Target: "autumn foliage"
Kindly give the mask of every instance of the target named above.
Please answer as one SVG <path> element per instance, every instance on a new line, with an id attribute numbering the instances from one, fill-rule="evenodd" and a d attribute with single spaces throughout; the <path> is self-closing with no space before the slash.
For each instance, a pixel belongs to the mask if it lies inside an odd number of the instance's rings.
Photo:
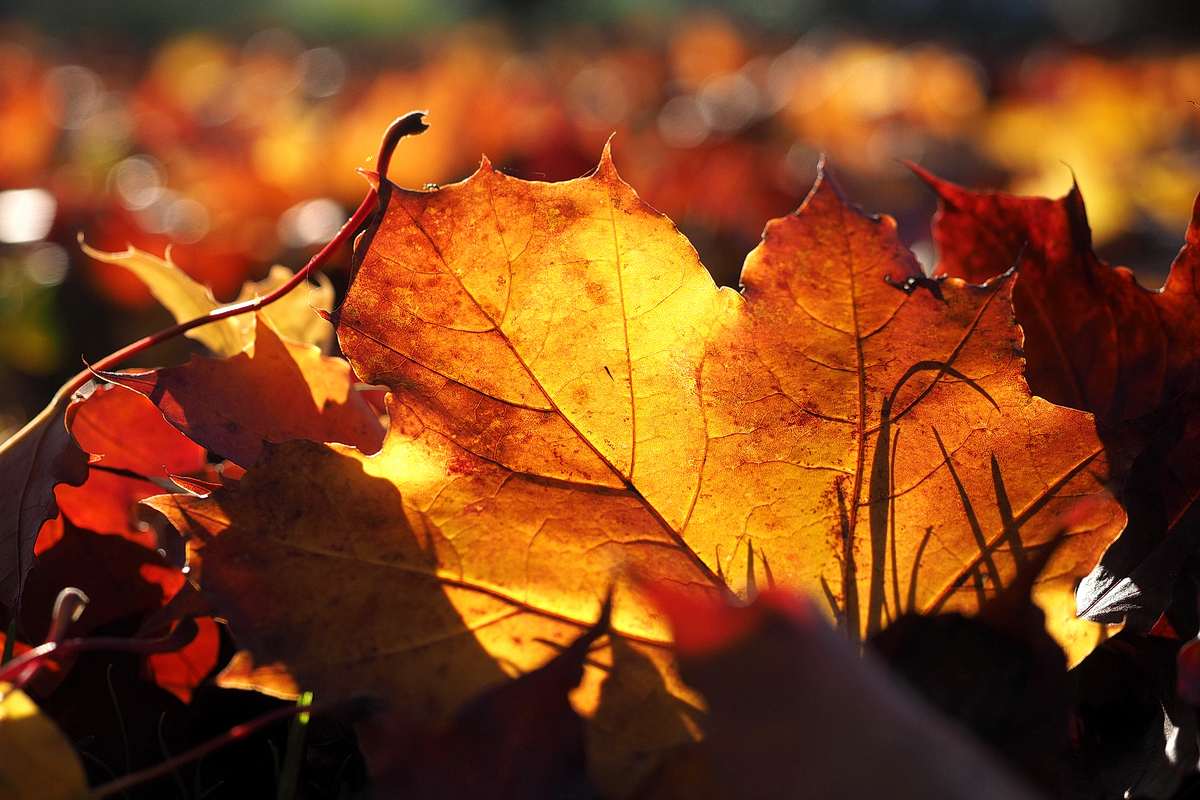
<path id="1" fill-rule="evenodd" d="M 282 300 L 194 329 L 214 355 L 152 370 L 97 369 L 2 448 L 1 595 L 23 643 L 66 646 L 54 597 L 69 585 L 91 600 L 70 629 L 71 637 L 135 613 L 145 622 L 134 642 L 191 639 L 144 654 L 144 675 L 186 701 L 220 664 L 217 685 L 322 701 L 369 694 L 386 708 L 358 723 L 376 797 L 1168 797 L 1197 762 L 1194 703 L 1200 672 L 1185 647 L 1177 694 L 1174 679 L 1157 680 L 1145 741 L 1114 744 L 1113 675 L 1174 675 L 1176 650 L 1195 632 L 1198 221 L 1161 294 L 1095 257 L 1078 191 L 1060 200 L 976 194 L 924 174 L 943 206 L 934 223 L 939 265 L 927 275 L 885 217 L 869 217 L 847 201 L 827 168 L 796 213 L 767 223 L 762 241 L 746 258 L 740 289 L 718 288 L 688 240 L 620 177 L 607 147 L 588 177 L 560 183 L 525 182 L 492 168 L 444 188 L 404 189 L 379 173 L 367 173 L 379 210 L 356 242 L 349 288 L 338 305 L 312 310 L 302 289 Z M 95 257 L 130 268 L 182 322 L 218 307 L 171 263 L 137 251 Z M 16 797 L 83 797 L 76 755 L 15 687 L 0 710 L 0 751 L 34 724 L 60 769 L 79 778 L 58 792 Z M 71 668 L 69 658 L 0 667 L 0 678 L 49 697 Z M 239 652 L 219 660 L 220 625 Z M 342 358 L 322 353 L 332 327 Z M 168 550 L 186 543 L 186 566 Z"/>

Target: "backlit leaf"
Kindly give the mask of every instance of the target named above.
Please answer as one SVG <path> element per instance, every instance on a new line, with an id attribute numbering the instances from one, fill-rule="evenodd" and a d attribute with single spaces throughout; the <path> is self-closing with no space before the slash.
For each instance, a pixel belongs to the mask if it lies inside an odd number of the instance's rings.
<path id="1" fill-rule="evenodd" d="M 179 323 L 200 317 L 224 305 L 216 300 L 211 289 L 195 280 L 168 258 L 161 258 L 131 246 L 124 252 L 108 253 L 94 249 L 81 242 L 80 246 L 87 255 L 101 262 L 126 268 L 145 283 L 155 297 Z M 304 282 L 263 310 L 279 332 L 296 341 L 327 347 L 332 335 L 331 327 L 312 309 L 333 307 L 333 288 L 327 277 L 316 273 L 317 287 Z M 255 316 L 250 312 L 198 327 L 184 334 L 204 344 L 215 356 L 226 357 L 238 355 L 254 338 Z M 236 301 L 240 302 L 264 295 L 285 283 L 294 273 L 276 264 L 262 282 L 246 281 Z"/>
<path id="2" fill-rule="evenodd" d="M 144 396 L 123 387 L 112 385 L 95 389 L 90 395 L 74 402 L 68 411 L 67 420 L 72 435 L 83 449 L 100 458 L 91 465 L 87 481 L 80 487 L 60 485 L 55 492 L 64 514 L 78 527 L 96 532 L 122 535 L 153 549 L 159 547 L 154 532 L 137 525 L 133 513 L 137 501 L 160 492 L 171 474 L 184 475 L 202 470 L 206 462 L 206 450 L 187 438 L 165 421 L 160 411 Z"/>
<path id="3" fill-rule="evenodd" d="M 1011 277 L 984 287 L 925 279 L 889 219 L 862 216 L 823 176 L 798 213 L 768 224 L 763 244 L 746 259 L 743 293 L 717 289 L 683 236 L 618 178 L 607 153 L 593 176 L 561 184 L 527 183 L 483 167 L 466 182 L 422 193 L 380 186 L 382 212 L 360 242 L 347 300 L 335 316 L 340 342 L 360 377 L 392 388 L 389 435 L 378 456 L 303 440 L 268 446 L 239 483 L 202 498 L 173 495 L 149 500 L 191 540 L 192 575 L 256 663 L 283 663 L 301 687 L 328 697 L 362 690 L 382 695 L 414 719 L 445 714 L 482 690 L 543 665 L 596 621 L 603 598 L 613 592 L 612 645 L 597 651 L 573 702 L 589 716 L 592 763 L 627 764 L 699 736 L 699 701 L 671 670 L 670 630 L 633 582 L 665 582 L 702 597 L 737 595 L 751 600 L 758 585 L 775 584 L 822 598 L 826 610 L 854 642 L 906 612 L 972 611 L 1020 576 L 1031 581 L 1037 554 L 1057 541 L 1060 515 L 1104 486 L 1109 466 L 1091 416 L 1029 395 L 1010 303 Z M 1073 516 L 1067 535 L 1034 585 L 1035 601 L 1057 612 L 1125 522 L 1119 505 L 1104 497 Z M 1099 631 L 1054 612 L 1047 624 L 1077 659 L 1094 645 Z M 641 730 L 622 729 L 605 710 L 631 707 L 641 698 Z"/>
<path id="4" fill-rule="evenodd" d="M 970 609 L 1013 576 L 1029 550 L 1048 541 L 1058 513 L 1102 485 L 1105 459 L 1090 417 L 1031 398 L 1021 376 L 1019 335 L 1007 303 L 1011 280 L 978 289 L 953 280 L 927 282 L 889 219 L 867 219 L 847 204 L 827 177 L 820 180 L 798 214 L 769 223 L 762 245 L 747 258 L 741 295 L 716 289 L 684 238 L 619 180 L 607 154 L 593 177 L 560 184 L 525 183 L 483 166 L 469 181 L 428 193 L 381 186 L 386 211 L 366 239 L 346 301 L 335 320 L 343 349 L 363 379 L 388 385 L 428 425 L 473 452 L 521 472 L 599 486 L 631 486 L 707 569 L 742 594 L 751 542 L 778 583 L 825 596 L 850 631 L 868 633 L 905 610 Z M 1066 590 L 1123 526 L 1123 514 L 1111 502 L 1094 515 L 1050 564 L 1034 596 Z"/>
<path id="5" fill-rule="evenodd" d="M 0 602 L 13 612 L 18 607 L 26 578 L 33 565 L 35 543 L 43 523 L 57 516 L 58 509 L 53 488 L 59 483 L 81 486 L 88 477 L 88 456 L 74 442 L 67 430 L 64 416 L 70 398 L 62 395 L 24 428 L 0 446 L 0 482 L 6 489 L 0 496 L 0 561 Z"/>
<path id="6" fill-rule="evenodd" d="M 967 191 L 917 170 L 938 195 L 941 207 L 933 231 L 941 255 L 937 270 L 981 284 L 1015 265 L 1018 275 L 1012 298 L 1017 318 L 1025 332 L 1026 373 L 1033 392 L 1056 403 L 1093 412 L 1106 427 L 1101 432 L 1110 450 L 1136 454 L 1120 497 L 1130 516 L 1129 528 L 1079 587 L 1079 611 L 1090 619 L 1111 624 L 1126 622 L 1145 635 L 1166 608 L 1181 561 L 1200 544 L 1200 469 L 1193 455 L 1200 444 L 1196 381 L 1200 374 L 1200 299 L 1196 289 L 1196 272 L 1200 262 L 1200 219 L 1195 214 L 1162 291 L 1150 292 L 1139 286 L 1129 270 L 1104 264 L 1095 254 L 1079 187 L 1057 200 Z"/>
<path id="7" fill-rule="evenodd" d="M 73 747 L 54 722 L 40 712 L 36 704 L 23 692 L 6 683 L 0 683 L 0 800 L 82 800 L 88 797 L 87 779 L 82 765 Z"/>

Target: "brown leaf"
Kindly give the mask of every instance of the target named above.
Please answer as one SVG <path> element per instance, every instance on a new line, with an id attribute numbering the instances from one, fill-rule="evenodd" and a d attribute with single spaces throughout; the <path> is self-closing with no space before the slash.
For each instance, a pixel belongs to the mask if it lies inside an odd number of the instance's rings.
<path id="1" fill-rule="evenodd" d="M 982 618 L 968 619 L 956 613 L 932 616 L 906 615 L 871 640 L 872 648 L 906 684 L 943 715 L 968 728 L 1029 783 L 1054 796 L 1064 796 L 1069 787 L 1070 767 L 1069 717 L 1070 689 L 1064 654 L 1045 633 L 1040 618 L 1036 637 L 1017 637 Z"/>
<path id="2" fill-rule="evenodd" d="M 64 416 L 70 397 L 60 396 L 24 428 L 0 446 L 0 481 L 6 488 L 0 498 L 0 547 L 5 555 L 0 561 L 0 601 L 14 613 L 19 606 L 27 575 L 33 566 L 35 542 L 43 523 L 59 515 L 54 489 L 57 484 L 82 485 L 88 476 L 88 457 L 74 442 L 66 428 Z"/>
<path id="3" fill-rule="evenodd" d="M 1176 797 L 1182 783 L 1194 769 L 1200 756 L 1197 744 L 1197 719 L 1193 709 L 1176 692 L 1176 656 L 1181 653 L 1178 642 L 1158 637 L 1141 637 L 1126 629 L 1101 645 L 1072 675 L 1078 700 L 1073 715 L 1071 732 L 1077 763 L 1073 788 L 1075 796 L 1162 799 Z"/>
<path id="4" fill-rule="evenodd" d="M 366 452 L 378 451 L 383 434 L 376 415 L 354 390 L 354 377 L 344 361 L 323 356 L 315 346 L 297 344 L 281 339 L 264 317 L 259 316 L 254 347 L 225 360 L 194 357 L 189 364 L 146 372 L 103 373 L 105 379 L 150 397 L 170 423 L 200 444 L 247 468 L 255 462 L 264 442 L 301 438 L 351 444 Z"/>
<path id="5" fill-rule="evenodd" d="M 1141 449 L 1132 461 L 1119 496 L 1130 520 L 1126 531 L 1105 554 L 1098 566 L 1077 587 L 1079 613 L 1100 623 L 1123 624 L 1146 636 L 1169 605 L 1182 563 L 1200 547 L 1200 464 L 1194 456 L 1200 446 L 1200 385 L 1196 385 L 1155 414 L 1122 426 L 1110 435 L 1111 448 Z"/>
<path id="6" fill-rule="evenodd" d="M 390 757 L 385 768 L 374 770 L 374 797 L 394 799 L 480 800 L 510 798 L 522 800 L 585 800 L 595 795 L 587 780 L 584 723 L 569 702 L 569 695 L 584 675 L 584 662 L 593 643 L 607 631 L 607 610 L 596 625 L 544 666 L 482 695 L 457 712 L 449 722 L 412 726 L 402 717 L 386 737 Z"/>

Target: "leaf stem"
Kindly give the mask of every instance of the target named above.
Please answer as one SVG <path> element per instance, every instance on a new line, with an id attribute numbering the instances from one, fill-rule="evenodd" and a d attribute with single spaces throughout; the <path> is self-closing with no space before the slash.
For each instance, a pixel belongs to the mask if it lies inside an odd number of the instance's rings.
<path id="1" fill-rule="evenodd" d="M 28 681 L 25 672 L 47 657 L 61 658 L 78 653 L 96 650 L 105 650 L 136 653 L 143 655 L 177 651 L 191 642 L 200 630 L 193 619 L 182 620 L 170 634 L 160 639 L 144 639 L 121 637 L 99 637 L 71 639 L 59 642 L 51 641 L 30 650 L 0 667 L 0 683 L 11 682 L 20 687 L 23 680 Z"/>
<path id="2" fill-rule="evenodd" d="M 285 283 L 267 294 L 242 302 L 216 309 L 203 316 L 184 322 L 145 337 L 110 354 L 76 375 L 59 389 L 54 401 L 73 394 L 98 372 L 110 369 L 156 345 L 206 324 L 257 310 L 274 302 L 288 293 L 326 263 L 342 246 L 348 242 L 373 211 L 378 201 L 377 189 L 371 187 L 358 208 L 333 238 L 299 271 Z M 402 138 L 423 132 L 428 126 L 422 120 L 425 112 L 414 111 L 394 120 L 382 138 L 376 162 L 381 179 L 385 178 L 393 151 Z"/>

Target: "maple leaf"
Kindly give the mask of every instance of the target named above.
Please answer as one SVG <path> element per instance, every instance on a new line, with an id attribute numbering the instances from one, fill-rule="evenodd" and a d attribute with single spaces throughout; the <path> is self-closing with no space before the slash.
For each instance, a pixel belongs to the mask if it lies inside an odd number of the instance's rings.
<path id="1" fill-rule="evenodd" d="M 35 548 L 39 560 L 29 574 L 22 596 L 21 628 L 32 641 L 41 641 L 50 625 L 50 612 L 60 591 L 69 586 L 83 590 L 91 600 L 72 629 L 76 636 L 128 615 L 153 613 L 186 584 L 182 572 L 160 554 L 157 533 L 134 518 L 134 507 L 138 500 L 159 493 L 171 474 L 200 471 L 206 464 L 206 451 L 168 424 L 154 405 L 142 395 L 112 384 L 75 396 L 65 415 L 71 434 L 93 457 L 87 480 L 79 487 L 59 485 L 55 491 L 62 514 L 41 527 Z M 201 619 L 201 633 L 182 652 L 150 655 L 146 667 L 152 678 L 186 702 L 193 688 L 215 664 L 219 645 L 214 622 Z M 129 542 L 109 541 L 96 534 L 115 534 Z"/>
<path id="2" fill-rule="evenodd" d="M 131 246 L 124 252 L 108 253 L 94 249 L 81 241 L 80 246 L 84 253 L 103 263 L 119 266 L 130 271 L 150 289 L 151 293 L 180 323 L 201 317 L 225 305 L 216 300 L 211 289 L 192 278 L 168 258 L 160 258 Z M 305 282 L 261 310 L 280 333 L 295 341 L 327 348 L 332 336 L 332 328 L 313 309 L 332 307 L 334 296 L 332 284 L 324 275 L 315 272 L 316 288 Z M 202 343 L 215 355 L 221 357 L 235 356 L 254 340 L 255 315 L 248 312 L 190 330 L 184 334 Z M 267 294 L 286 283 L 294 274 L 289 269 L 275 264 L 264 280 L 257 282 L 246 281 L 234 304 Z"/>
<path id="3" fill-rule="evenodd" d="M 1060 200 L 967 191 L 914 168 L 939 196 L 939 210 L 933 232 L 940 253 L 937 270 L 981 284 L 1015 266 L 1018 275 L 1013 294 L 1014 313 L 1025 332 L 1026 374 L 1032 391 L 1056 403 L 1096 413 L 1107 447 L 1119 457 L 1135 454 L 1120 497 L 1130 516 L 1128 529 L 1079 587 L 1079 609 L 1087 618 L 1106 623 L 1127 623 L 1145 635 L 1167 607 L 1180 563 L 1200 545 L 1200 469 L 1192 455 L 1200 445 L 1199 327 L 1200 299 L 1195 286 L 1200 259 L 1200 215 L 1195 214 L 1162 291 L 1152 293 L 1139 286 L 1130 270 L 1105 264 L 1094 253 L 1083 200 L 1077 185 Z"/>
<path id="4" fill-rule="evenodd" d="M 1200 311 L 1200 298 L 1196 291 L 1196 270 L 1200 262 L 1200 222 L 1194 217 L 1180 253 L 1161 292 L 1142 289 L 1129 269 L 1106 265 L 1094 253 L 1082 196 L 1077 185 L 1059 200 L 968 191 L 913 168 L 936 192 L 940 204 L 932 235 L 940 253 L 936 271 L 982 284 L 1016 266 L 1020 277 L 1013 291 L 1013 311 L 1025 331 L 1026 375 L 1032 392 L 1061 405 L 1091 411 L 1109 426 L 1147 414 L 1190 386 L 1196 375 L 1200 333 L 1195 320 Z"/>
<path id="5" fill-rule="evenodd" d="M 382 429 L 375 413 L 354 389 L 354 376 L 344 361 L 323 356 L 316 347 L 282 340 L 265 317 L 259 316 L 253 347 L 228 359 L 192 358 L 190 364 L 144 372 L 102 373 L 102 378 L 150 397 L 170 423 L 198 443 L 247 468 L 256 461 L 264 440 L 281 441 L 294 437 L 354 444 L 367 453 L 376 451 L 382 440 Z"/>
<path id="6" fill-rule="evenodd" d="M 671 632 L 629 575 L 707 597 L 732 592 L 749 599 L 761 581 L 817 594 L 852 640 L 880 629 L 902 612 L 970 611 L 1027 571 L 1039 551 L 1057 541 L 1060 514 L 1106 481 L 1107 461 L 1090 416 L 1031 396 L 1021 376 L 1020 337 L 1008 304 L 1011 278 L 976 288 L 958 280 L 926 281 L 888 218 L 870 219 L 849 206 L 825 176 L 796 214 L 773 222 L 743 271 L 744 294 L 717 289 L 684 238 L 619 179 L 606 152 L 595 175 L 561 184 L 524 183 L 483 166 L 470 180 L 434 191 L 412 192 L 381 183 L 382 212 L 360 242 L 347 301 L 334 316 L 340 341 L 359 376 L 392 388 L 390 432 L 378 456 L 303 440 L 267 446 L 239 484 L 202 497 L 166 496 L 148 500 L 190 539 L 192 575 L 256 663 L 285 663 L 299 686 L 330 696 L 365 690 L 385 697 L 413 719 L 442 715 L 506 677 L 538 668 L 592 625 L 612 590 L 612 644 L 596 651 L 574 703 L 607 729 L 589 728 L 592 763 L 618 764 L 617 752 L 657 752 L 698 736 L 699 700 L 672 671 Z M 1100 499 L 1071 528 L 1033 588 L 1056 633 L 1080 658 L 1098 638 L 1058 612 L 1125 521 L 1118 504 Z M 621 729 L 604 710 L 640 704 L 638 730 Z"/>
<path id="7" fill-rule="evenodd" d="M 979 597 L 1008 583 L 1028 549 L 1049 541 L 1057 512 L 1100 486 L 1105 470 L 1102 449 L 1089 418 L 1030 397 L 1021 376 L 1019 337 L 1008 306 L 1009 280 L 978 289 L 953 280 L 929 285 L 888 219 L 869 220 L 850 208 L 827 177 L 821 177 L 799 213 L 771 223 L 742 273 L 743 294 L 717 290 L 684 238 L 617 177 L 607 153 L 592 178 L 559 184 L 524 183 L 493 171 L 486 162 L 469 181 L 431 193 L 380 187 L 384 210 L 360 247 L 355 277 L 335 321 L 344 352 L 364 379 L 388 385 L 428 425 L 472 452 L 520 472 L 600 486 L 632 487 L 708 570 L 742 594 L 751 542 L 780 584 L 826 595 L 851 632 L 870 632 L 907 609 L 975 609 Z M 1125 521 L 1112 503 L 1050 565 L 1037 594 L 1099 554 Z M 978 509 L 998 509 L 990 521 Z"/>

